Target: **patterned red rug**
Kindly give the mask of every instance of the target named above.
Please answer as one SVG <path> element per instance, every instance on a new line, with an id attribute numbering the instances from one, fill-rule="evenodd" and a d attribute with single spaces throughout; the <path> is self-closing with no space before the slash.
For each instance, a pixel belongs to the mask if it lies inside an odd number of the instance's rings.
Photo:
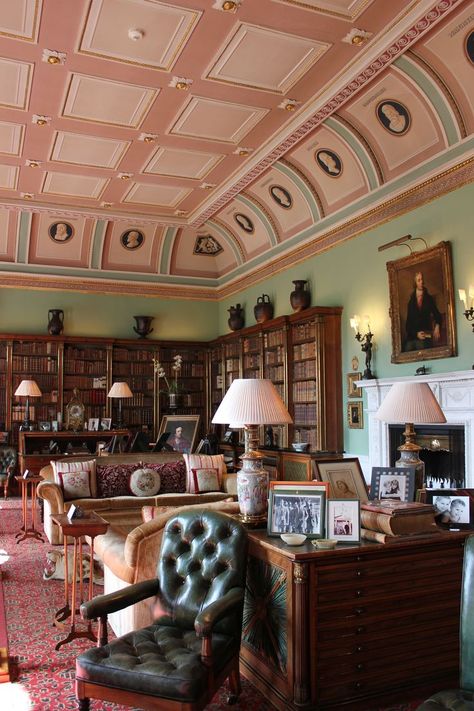
<path id="1" fill-rule="evenodd" d="M 0 684 L 0 708 L 15 711 L 62 711 L 77 709 L 74 691 L 74 672 L 76 655 L 92 644 L 86 640 L 75 640 L 55 652 L 54 645 L 64 637 L 64 633 L 57 630 L 52 624 L 54 613 L 63 605 L 64 585 L 62 581 L 51 580 L 43 581 L 42 576 L 46 552 L 52 548 L 49 544 L 30 539 L 17 544 L 14 535 L 21 527 L 21 503 L 17 498 L 0 503 L 0 562 L 6 611 L 9 647 L 14 684 Z M 274 707 L 246 680 L 242 679 L 243 690 L 238 704 L 228 707 L 224 687 L 207 707 L 205 711 L 222 711 L 231 708 L 237 711 L 273 711 Z M 130 711 L 130 707 L 96 701 L 92 705 L 94 711 Z M 420 702 L 416 702 L 372 711 L 414 711 Z"/>

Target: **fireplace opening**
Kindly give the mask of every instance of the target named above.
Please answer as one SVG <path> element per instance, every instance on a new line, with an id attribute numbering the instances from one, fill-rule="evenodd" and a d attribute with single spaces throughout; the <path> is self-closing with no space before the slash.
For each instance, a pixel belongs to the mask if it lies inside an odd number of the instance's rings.
<path id="1" fill-rule="evenodd" d="M 422 448 L 418 454 L 425 464 L 425 474 L 424 487 L 429 488 L 465 488 L 465 438 L 463 425 L 420 425 L 415 427 L 416 435 L 415 442 Z M 400 455 L 397 449 L 406 440 L 403 436 L 404 426 L 398 425 L 389 425 L 389 442 L 390 466 L 394 466 Z"/>

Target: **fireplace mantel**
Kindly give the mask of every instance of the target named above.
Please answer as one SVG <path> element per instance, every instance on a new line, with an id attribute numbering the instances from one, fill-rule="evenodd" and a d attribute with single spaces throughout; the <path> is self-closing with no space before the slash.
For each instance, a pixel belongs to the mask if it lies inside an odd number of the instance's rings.
<path id="1" fill-rule="evenodd" d="M 437 398 L 449 424 L 464 426 L 465 436 L 465 464 L 466 486 L 474 489 L 474 370 L 467 370 L 454 372 L 358 381 L 357 385 L 365 389 L 367 396 L 367 414 L 369 441 L 369 467 L 389 465 L 389 423 L 379 421 L 375 418 L 375 414 L 390 388 L 394 383 L 412 381 L 428 383 Z"/>

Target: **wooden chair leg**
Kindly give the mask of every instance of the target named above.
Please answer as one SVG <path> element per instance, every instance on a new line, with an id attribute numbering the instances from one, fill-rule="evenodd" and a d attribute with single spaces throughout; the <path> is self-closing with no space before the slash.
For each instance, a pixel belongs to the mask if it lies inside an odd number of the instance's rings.
<path id="1" fill-rule="evenodd" d="M 236 703 L 241 692 L 241 687 L 238 659 L 236 664 L 229 675 L 228 680 L 230 691 L 227 698 L 227 703 L 231 705 Z"/>
<path id="2" fill-rule="evenodd" d="M 86 698 L 87 699 L 78 699 L 78 711 L 90 711 L 90 699 Z"/>

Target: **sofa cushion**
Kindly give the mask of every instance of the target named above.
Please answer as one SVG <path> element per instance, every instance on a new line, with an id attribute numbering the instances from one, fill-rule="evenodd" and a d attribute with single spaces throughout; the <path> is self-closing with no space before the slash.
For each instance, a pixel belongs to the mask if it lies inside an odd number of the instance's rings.
<path id="1" fill-rule="evenodd" d="M 63 472 L 59 469 L 58 474 L 59 481 L 63 492 L 63 497 L 64 501 L 70 501 L 71 499 L 82 498 L 87 498 L 91 497 L 91 486 L 90 482 L 91 478 L 91 470 Z"/>
<path id="2" fill-rule="evenodd" d="M 214 491 L 220 491 L 220 485 L 218 471 L 216 468 L 208 468 L 193 468 L 192 470 L 194 482 L 194 487 L 197 493 L 200 493 Z"/>
<path id="3" fill-rule="evenodd" d="M 183 456 L 184 461 L 186 465 L 186 492 L 191 493 L 197 493 L 192 469 L 212 468 L 216 468 L 218 472 L 219 484 L 219 489 L 222 489 L 223 476 L 227 472 L 223 454 L 215 455 L 189 454 L 184 453 Z"/>
<path id="4" fill-rule="evenodd" d="M 159 473 L 161 481 L 160 488 L 160 494 L 186 493 L 186 466 L 184 460 L 181 459 L 177 461 L 161 463 L 148 463 L 145 465 Z"/>
<path id="5" fill-rule="evenodd" d="M 173 506 L 142 506 L 142 519 L 144 523 L 153 520 L 163 513 L 165 513 L 170 510 L 175 510 L 179 507 Z"/>
<path id="6" fill-rule="evenodd" d="M 125 496 L 130 495 L 130 490 L 129 485 L 130 477 L 137 468 L 138 462 L 127 464 L 97 464 L 96 470 L 97 494 L 98 498 L 110 498 L 118 496 Z"/>
<path id="7" fill-rule="evenodd" d="M 129 488 L 131 493 L 138 497 L 154 496 L 160 491 L 160 474 L 155 470 L 148 467 L 137 468 L 130 476 L 129 483 Z"/>
<path id="8" fill-rule="evenodd" d="M 64 473 L 69 472 L 86 471 L 90 471 L 90 496 L 94 497 L 97 495 L 96 474 L 96 463 L 95 459 L 83 461 L 79 460 L 75 461 L 50 461 L 53 471 L 54 482 L 62 486 L 62 483 L 59 476 L 59 472 Z"/>

